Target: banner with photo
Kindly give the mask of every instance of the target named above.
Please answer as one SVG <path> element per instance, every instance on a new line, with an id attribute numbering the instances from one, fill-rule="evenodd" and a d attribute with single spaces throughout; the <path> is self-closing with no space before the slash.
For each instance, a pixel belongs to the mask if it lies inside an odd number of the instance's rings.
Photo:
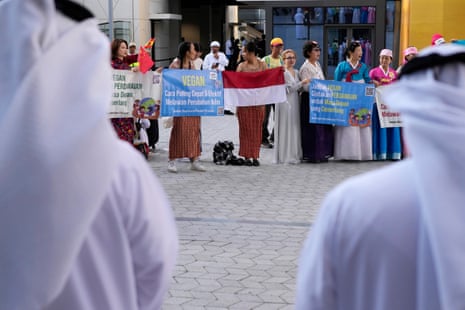
<path id="1" fill-rule="evenodd" d="M 371 124 L 372 109 L 375 99 L 375 87 L 371 84 L 353 83 L 325 80 L 321 80 L 313 79 L 310 84 L 309 88 L 310 94 L 310 123 L 323 124 L 331 124 L 339 126 L 367 126 Z"/>
<path id="2" fill-rule="evenodd" d="M 384 102 L 382 94 L 383 94 L 384 88 L 383 86 L 376 88 L 376 101 L 378 112 L 379 119 L 381 128 L 402 127 L 402 123 L 400 113 L 395 111 L 390 110 Z"/>
<path id="3" fill-rule="evenodd" d="M 221 72 L 204 70 L 190 70 L 168 69 L 163 71 L 162 93 L 161 104 L 161 116 L 220 116 L 224 115 L 224 102 L 222 77 Z"/>
<path id="4" fill-rule="evenodd" d="M 148 73 L 144 74 L 138 72 L 134 72 L 126 70 L 112 70 L 113 86 L 113 91 L 109 114 L 109 118 L 118 118 L 133 117 L 133 110 L 135 106 L 140 107 L 145 116 L 149 117 L 154 115 L 160 104 L 161 88 L 161 75 L 158 73 L 149 71 Z"/>

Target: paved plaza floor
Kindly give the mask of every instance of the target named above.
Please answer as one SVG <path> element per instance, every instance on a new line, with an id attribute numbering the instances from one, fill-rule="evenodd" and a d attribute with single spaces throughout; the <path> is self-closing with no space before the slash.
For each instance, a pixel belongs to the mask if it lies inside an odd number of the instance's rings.
<path id="1" fill-rule="evenodd" d="M 219 140 L 232 140 L 236 146 L 234 152 L 237 156 L 239 142 L 237 118 L 229 115 L 222 117 L 202 117 L 202 164 L 207 168 L 208 172 L 197 172 L 189 170 L 189 161 L 177 162 L 178 173 L 167 172 L 169 130 L 160 125 L 160 138 L 157 151 L 151 156 L 149 163 L 161 181 L 170 199 L 176 218 L 179 235 L 180 251 L 171 287 L 162 309 L 294 309 L 297 264 L 302 245 L 318 212 L 320 204 L 328 191 L 343 180 L 355 175 L 390 164 L 390 162 L 342 162 L 332 161 L 322 164 L 272 165 L 273 149 L 261 149 L 260 167 L 232 166 L 215 165 L 212 160 L 213 145 Z"/>

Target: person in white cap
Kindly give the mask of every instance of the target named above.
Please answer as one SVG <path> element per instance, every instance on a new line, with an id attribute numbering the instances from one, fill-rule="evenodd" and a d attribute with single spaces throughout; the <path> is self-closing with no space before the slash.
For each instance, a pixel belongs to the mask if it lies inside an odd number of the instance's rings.
<path id="1" fill-rule="evenodd" d="M 212 41 L 210 45 L 211 50 L 210 53 L 205 56 L 204 61 L 202 67 L 203 70 L 213 70 L 224 71 L 226 67 L 229 63 L 229 61 L 224 53 L 220 51 L 220 43 L 217 41 Z"/>
<path id="2" fill-rule="evenodd" d="M 465 46 L 446 44 L 425 48 L 412 60 L 404 66 L 399 81 L 385 87 L 384 98 L 388 105 L 402 113 L 406 138 L 413 156 L 406 160 L 348 180 L 334 190 L 326 197 L 317 220 L 310 233 L 301 255 L 298 273 L 296 310 L 315 309 L 376 310 L 407 309 L 412 310 L 463 309 L 465 304 L 465 270 L 462 265 L 465 254 L 465 192 L 463 188 L 465 181 L 465 87 Z"/>
<path id="3" fill-rule="evenodd" d="M 402 156 L 402 147 L 400 127 L 382 128 L 379 119 L 379 113 L 377 104 L 373 104 L 373 111 L 371 119 L 372 121 L 372 140 L 373 160 L 400 160 Z M 379 59 L 380 65 L 377 67 L 370 70 L 369 75 L 376 87 L 388 85 L 397 79 L 397 72 L 391 67 L 393 52 L 389 49 L 382 49 L 379 55 Z"/>
<path id="4" fill-rule="evenodd" d="M 224 71 L 229 63 L 228 57 L 224 53 L 220 51 L 220 43 L 217 41 L 212 41 L 210 45 L 211 50 L 210 53 L 205 56 L 202 66 L 202 70 L 213 70 Z M 224 110 L 224 114 L 233 115 L 235 112 L 231 111 L 232 107 L 227 107 L 229 108 Z"/>
<path id="5" fill-rule="evenodd" d="M 125 58 L 125 62 L 129 65 L 131 66 L 133 64 L 138 62 L 138 53 L 136 52 L 137 50 L 137 46 L 135 42 L 130 42 L 128 46 L 129 52 L 128 50 L 128 54 Z"/>
<path id="6" fill-rule="evenodd" d="M 177 248 L 177 234 L 172 211 L 164 191 L 144 159 L 132 146 L 116 137 L 107 115 L 112 93 L 112 75 L 109 60 L 110 52 L 108 39 L 98 28 L 97 20 L 83 7 L 68 0 L 42 0 L 28 1 L 2 0 L 0 4 L 0 40 L 13 48 L 3 51 L 1 59 L 0 112 L 0 309 L 10 310 L 107 309 L 117 310 L 160 309 L 175 265 Z"/>

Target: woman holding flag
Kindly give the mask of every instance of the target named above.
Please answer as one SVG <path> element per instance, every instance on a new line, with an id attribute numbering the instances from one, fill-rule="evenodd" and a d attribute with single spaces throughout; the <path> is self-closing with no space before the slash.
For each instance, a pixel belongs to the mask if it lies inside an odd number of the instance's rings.
<path id="1" fill-rule="evenodd" d="M 236 111 L 239 124 L 239 134 L 240 144 L 239 155 L 246 159 L 245 164 L 249 166 L 258 166 L 260 165 L 258 160 L 260 151 L 262 132 L 262 125 L 265 113 L 265 105 L 257 105 L 255 106 L 238 106 Z M 265 62 L 261 61 L 256 55 L 257 50 L 255 45 L 253 42 L 249 42 L 243 49 L 242 54 L 244 58 L 244 62 L 240 63 L 236 71 L 239 72 L 259 72 L 267 69 Z"/>

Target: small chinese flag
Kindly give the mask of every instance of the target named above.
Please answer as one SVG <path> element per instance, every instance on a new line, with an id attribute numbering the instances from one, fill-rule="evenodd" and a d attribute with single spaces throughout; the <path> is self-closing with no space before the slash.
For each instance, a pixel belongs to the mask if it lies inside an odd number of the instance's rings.
<path id="1" fill-rule="evenodd" d="M 144 48 L 147 49 L 152 48 L 155 42 L 155 38 L 151 38 L 150 40 L 145 43 Z"/>
<path id="2" fill-rule="evenodd" d="M 140 51 L 138 56 L 139 68 L 140 72 L 145 73 L 151 69 L 154 64 L 153 60 L 152 60 L 150 55 L 145 50 L 143 47 L 140 47 Z"/>

